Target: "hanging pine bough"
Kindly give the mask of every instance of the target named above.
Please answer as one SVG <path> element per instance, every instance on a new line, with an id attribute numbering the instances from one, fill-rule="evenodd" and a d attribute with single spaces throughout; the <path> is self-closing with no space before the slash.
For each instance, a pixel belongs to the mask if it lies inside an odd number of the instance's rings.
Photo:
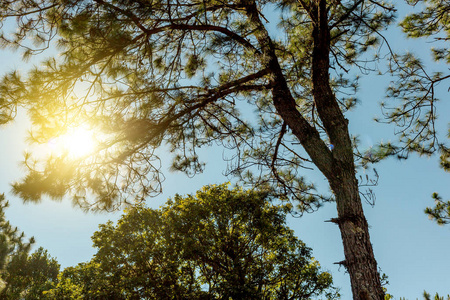
<path id="1" fill-rule="evenodd" d="M 438 134 L 436 125 L 438 96 L 439 86 L 449 93 L 450 74 L 448 68 L 450 61 L 450 54 L 448 42 L 450 41 L 450 19 L 449 15 L 450 3 L 445 1 L 427 0 L 407 1 L 410 5 L 419 7 L 421 9 L 407 15 L 400 24 L 409 38 L 426 38 L 434 43 L 430 50 L 435 61 L 445 65 L 444 71 L 431 71 L 427 69 L 422 61 L 411 53 L 404 54 L 395 59 L 401 60 L 401 64 L 393 64 L 392 72 L 397 79 L 388 90 L 390 97 L 400 99 L 400 105 L 395 105 L 395 110 L 386 110 L 385 116 L 389 122 L 394 123 L 401 128 L 400 137 L 403 146 L 396 149 L 401 156 L 407 157 L 410 152 L 416 152 L 421 155 L 430 156 L 436 152 L 440 152 L 440 167 L 450 173 L 450 148 L 448 142 L 450 135 L 450 127 L 447 132 L 447 139 Z M 426 208 L 425 213 L 440 225 L 448 224 L 450 220 L 450 201 L 443 201 L 436 191 L 432 196 L 436 206 Z"/>
<path id="2" fill-rule="evenodd" d="M 35 163 L 28 154 L 25 163 L 29 171 L 25 178 L 14 185 L 14 191 L 26 201 L 39 201 L 44 194 L 57 199 L 69 194 L 75 203 L 86 209 L 108 210 L 117 208 L 131 199 L 139 202 L 161 192 L 160 161 L 154 149 L 167 144 L 175 155 L 172 167 L 192 175 L 202 171 L 203 166 L 196 152 L 199 147 L 217 143 L 236 152 L 229 166 L 229 173 L 238 176 L 242 181 L 269 188 L 278 196 L 295 200 L 300 211 L 314 211 L 325 201 L 336 201 L 338 217 L 334 219 L 341 231 L 346 259 L 341 263 L 349 271 L 354 299 L 384 299 L 383 292 L 362 206 L 355 171 L 355 160 L 358 156 L 349 133 L 345 112 L 356 105 L 357 73 L 372 70 L 365 54 L 369 48 L 379 46 L 379 33 L 393 21 L 394 8 L 384 2 L 359 0 L 355 1 L 219 1 L 81 0 L 2 1 L 0 7 L 4 21 L 10 17 L 16 20 L 16 32 L 9 35 L 6 29 L 2 37 L 5 45 L 23 48 L 25 59 L 56 45 L 60 54 L 46 61 L 23 77 L 14 72 L 5 76 L 0 86 L 0 120 L 5 123 L 12 119 L 18 106 L 27 107 L 33 123 L 32 139 L 42 144 L 67 132 L 67 127 L 88 127 L 99 134 L 94 151 L 80 157 L 69 157 L 66 152 Z M 315 168 L 325 175 L 333 195 L 320 194 L 302 175 L 303 168 Z M 269 34 L 267 18 L 281 20 L 278 40 Z M 395 149 L 387 147 L 370 155 L 370 163 L 392 153 Z M 249 118 L 242 104 L 254 106 L 256 118 Z"/>

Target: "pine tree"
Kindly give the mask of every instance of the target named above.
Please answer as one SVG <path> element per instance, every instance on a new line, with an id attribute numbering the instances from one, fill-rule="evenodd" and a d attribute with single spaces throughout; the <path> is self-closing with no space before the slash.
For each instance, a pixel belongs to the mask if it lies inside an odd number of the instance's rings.
<path id="1" fill-rule="evenodd" d="M 30 254 L 31 247 L 34 242 L 34 238 L 31 238 L 28 242 L 24 241 L 24 233 L 18 231 L 17 227 L 13 227 L 6 219 L 4 210 L 9 205 L 3 194 L 0 194 L 0 291 L 0 298 L 6 300 L 27 299 L 40 299 L 43 291 L 49 289 L 59 273 L 59 265 L 55 259 L 51 258 L 46 250 L 39 248 L 34 252 Z"/>
<path id="2" fill-rule="evenodd" d="M 425 291 L 424 290 L 423 298 L 424 296 L 424 300 L 432 300 L 431 295 Z M 434 300 L 445 300 L 443 295 L 442 297 L 437 293 L 436 293 L 433 299 Z M 447 300 L 450 300 L 450 296 L 448 294 L 447 296 Z"/>
<path id="3" fill-rule="evenodd" d="M 142 202 L 150 196 L 160 193 L 162 178 L 156 148 L 167 146 L 174 155 L 173 168 L 193 175 L 202 171 L 203 165 L 198 155 L 198 148 L 218 144 L 234 152 L 227 171 L 244 182 L 271 188 L 279 197 L 295 200 L 300 212 L 313 211 L 327 201 L 335 201 L 338 215 L 333 221 L 339 226 L 344 247 L 345 260 L 341 262 L 349 272 L 354 299 L 383 299 L 384 295 L 360 198 L 355 161 L 370 163 L 392 154 L 405 155 L 411 151 L 432 153 L 429 123 L 417 119 L 419 133 L 411 144 L 406 132 L 403 146 L 384 145 L 369 156 L 361 155 L 349 132 L 345 113 L 356 105 L 357 77 L 372 71 L 368 50 L 380 46 L 381 32 L 393 22 L 395 7 L 380 1 L 351 0 L 345 1 L 322 0 L 278 1 L 239 0 L 235 1 L 81 0 L 23 0 L 1 2 L 2 18 L 16 17 L 17 29 L 13 35 L 5 31 L 2 37 L 4 44 L 24 49 L 25 59 L 55 45 L 61 56 L 51 58 L 22 77 L 18 72 L 7 73 L 0 85 L 1 121 L 6 122 L 12 119 L 19 106 L 27 107 L 33 124 L 32 140 L 39 143 L 46 143 L 72 126 L 87 126 L 96 131 L 99 145 L 96 152 L 74 159 L 61 154 L 35 164 L 31 155 L 24 157 L 29 171 L 25 178 L 14 185 L 14 191 L 26 201 L 39 201 L 44 194 L 58 199 L 70 194 L 75 203 L 86 209 L 112 209 L 133 201 Z M 320 193 L 302 175 L 302 168 L 316 168 L 327 180 L 333 194 Z M 282 20 L 275 39 L 269 20 Z M 396 114 L 387 114 L 388 122 L 397 122 Z M 393 60 L 400 66 L 400 60 L 393 56 Z M 391 97 L 400 95 L 392 89 Z"/>
<path id="4" fill-rule="evenodd" d="M 397 124 L 402 124 L 402 137 L 405 147 L 399 151 L 405 152 L 404 150 L 417 152 L 422 155 L 429 155 L 437 151 L 440 151 L 440 165 L 445 171 L 450 172 L 450 149 L 447 139 L 439 138 L 435 126 L 435 121 L 437 116 L 436 103 L 440 100 L 436 95 L 440 85 L 446 85 L 445 90 L 449 86 L 450 76 L 448 69 L 430 72 L 421 60 L 413 54 L 409 53 L 399 57 L 399 64 L 391 70 L 398 79 L 396 83 L 391 86 L 390 94 L 402 100 L 402 105 L 396 110 L 387 115 L 388 119 Z M 450 33 L 450 2 L 437 0 L 415 0 L 407 2 L 411 5 L 420 9 L 416 12 L 408 14 L 401 23 L 404 32 L 411 38 L 426 38 L 434 42 L 431 50 L 434 61 L 450 65 L 450 53 L 449 49 Z M 438 193 L 433 193 L 432 197 L 435 202 L 435 207 L 427 207 L 424 212 L 440 225 L 448 224 L 450 219 L 450 201 L 444 202 Z M 417 113 L 410 114 L 413 105 L 420 109 L 412 111 Z M 450 139 L 450 128 L 446 137 Z"/>
<path id="5" fill-rule="evenodd" d="M 438 225 L 442 225 L 449 224 L 450 222 L 450 201 L 443 201 L 441 195 L 440 197 L 438 193 L 433 193 L 432 197 L 435 201 L 435 206 L 433 207 L 428 207 L 425 209 L 425 213 L 429 216 L 429 218 L 437 222 Z"/>

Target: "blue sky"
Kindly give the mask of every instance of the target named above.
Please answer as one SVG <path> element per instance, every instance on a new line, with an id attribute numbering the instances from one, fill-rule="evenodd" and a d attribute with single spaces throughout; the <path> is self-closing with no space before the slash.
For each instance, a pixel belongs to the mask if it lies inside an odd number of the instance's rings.
<path id="1" fill-rule="evenodd" d="M 380 176 L 379 185 L 373 188 L 376 194 L 375 206 L 365 205 L 365 211 L 370 227 L 370 232 L 376 258 L 382 271 L 389 276 L 388 291 L 397 298 L 420 299 L 423 291 L 444 294 L 450 293 L 450 260 L 447 255 L 450 248 L 450 226 L 439 227 L 428 219 L 423 212 L 424 208 L 432 205 L 431 194 L 437 191 L 447 200 L 450 196 L 449 181 L 450 175 L 438 167 L 437 157 L 427 158 L 412 155 L 410 159 L 403 161 L 389 159 L 375 166 Z M 90 237 L 100 224 L 110 219 L 115 220 L 120 216 L 120 212 L 113 214 L 85 214 L 73 207 L 69 201 L 56 202 L 46 199 L 39 204 L 24 204 L 10 193 L 10 184 L 24 173 L 20 166 L 23 151 L 29 147 L 24 141 L 29 125 L 24 112 L 20 112 L 14 123 L 0 128 L 0 191 L 5 193 L 11 205 L 6 212 L 8 219 L 29 237 L 33 236 L 37 239 L 36 246 L 43 246 L 65 267 L 89 260 L 96 250 L 91 247 Z M 313 254 L 323 267 L 332 273 L 336 286 L 341 287 L 342 299 L 351 299 L 351 294 L 349 278 L 344 269 L 332 263 L 343 260 L 342 244 L 337 226 L 323 221 L 337 216 L 333 203 L 326 205 L 317 212 L 298 218 L 289 217 L 288 222 L 300 239 L 313 249 Z M 358 97 L 363 103 L 353 112 L 348 115 L 351 133 L 360 135 L 362 141 L 369 146 L 381 139 L 385 141 L 393 138 L 393 127 L 372 122 L 373 116 L 380 115 L 379 102 L 383 100 L 384 91 L 391 78 L 385 76 L 373 76 L 362 79 Z M 203 159 L 208 162 L 205 172 L 191 179 L 182 174 L 165 172 L 164 193 L 158 197 L 147 202 L 149 206 L 156 207 L 175 194 L 193 193 L 203 185 L 228 181 L 222 174 L 226 166 L 222 160 L 222 152 L 215 149 L 203 151 Z M 5 72 L 15 69 L 27 69 L 28 65 L 21 64 L 18 54 L 2 51 L 0 58 L 0 71 Z M 442 85 L 441 102 L 438 106 L 440 113 L 440 130 L 447 130 L 449 120 L 447 116 L 450 111 L 449 94 L 446 87 Z M 412 49 L 429 59 L 429 44 L 397 39 L 393 46 L 398 50 Z M 314 174 L 310 179 L 327 190 L 326 183 L 323 177 Z M 171 155 L 161 152 L 163 158 L 169 160 Z"/>

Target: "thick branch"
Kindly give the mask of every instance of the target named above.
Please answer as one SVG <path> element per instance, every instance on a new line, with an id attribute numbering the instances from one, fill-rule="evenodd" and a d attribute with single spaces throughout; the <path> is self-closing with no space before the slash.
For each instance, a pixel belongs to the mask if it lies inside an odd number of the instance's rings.
<path id="1" fill-rule="evenodd" d="M 348 132 L 348 122 L 345 118 L 341 110 L 334 94 L 331 88 L 329 77 L 329 72 L 330 64 L 329 60 L 330 50 L 330 29 L 328 25 L 326 2 L 325 0 L 321 0 L 316 10 L 318 22 L 314 26 L 312 35 L 314 43 L 313 47 L 312 64 L 312 73 L 313 95 L 318 114 L 329 137 L 331 142 L 335 148 L 334 152 L 348 163 L 353 163 L 353 159 L 351 141 Z"/>
<path id="2" fill-rule="evenodd" d="M 256 27 L 255 34 L 266 60 L 261 62 L 270 69 L 271 73 L 270 79 L 272 88 L 273 102 L 276 109 L 283 120 L 289 127 L 294 134 L 305 149 L 314 163 L 326 177 L 333 176 L 333 172 L 332 168 L 333 160 L 332 156 L 325 143 L 321 140 L 319 132 L 313 127 L 309 123 L 298 110 L 295 100 L 292 95 L 278 61 L 275 51 L 275 46 L 269 36 L 267 31 L 259 18 L 258 11 L 254 1 L 246 1 L 246 9 L 247 15 Z"/>
<path id="3" fill-rule="evenodd" d="M 201 100 L 195 104 L 182 110 L 177 113 L 173 114 L 168 113 L 165 118 L 164 118 L 157 123 L 149 124 L 148 125 L 149 134 L 145 137 L 144 141 L 139 144 L 135 147 L 123 153 L 113 161 L 116 161 L 114 162 L 122 160 L 138 150 L 147 146 L 154 139 L 165 132 L 171 125 L 175 121 L 197 110 L 204 108 L 209 104 L 231 94 L 237 93 L 241 91 L 248 91 L 250 86 L 260 90 L 261 86 L 245 85 L 245 83 L 253 81 L 266 75 L 269 71 L 267 68 L 260 71 L 230 82 L 209 91 L 205 94 L 199 96 Z M 178 104 L 175 105 L 167 111 L 174 111 Z M 126 137 L 121 140 L 116 140 L 115 143 L 125 140 Z M 107 147 L 111 147 L 113 145 L 107 145 Z"/>

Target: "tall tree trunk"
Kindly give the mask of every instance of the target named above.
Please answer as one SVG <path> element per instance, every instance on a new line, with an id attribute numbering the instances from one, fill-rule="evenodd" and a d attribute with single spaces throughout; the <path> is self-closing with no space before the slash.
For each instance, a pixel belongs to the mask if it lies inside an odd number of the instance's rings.
<path id="1" fill-rule="evenodd" d="M 381 286 L 380 277 L 377 268 L 377 263 L 375 259 L 370 239 L 367 220 L 365 218 L 358 190 L 358 184 L 355 176 L 354 169 L 345 169 L 343 166 L 340 170 L 336 170 L 339 175 L 330 184 L 335 195 L 338 215 L 338 219 L 331 219 L 339 226 L 344 248 L 345 260 L 340 262 L 347 270 L 350 276 L 353 296 L 355 300 L 384 300 L 384 292 Z"/>
<path id="2" fill-rule="evenodd" d="M 339 226 L 344 247 L 345 260 L 340 263 L 346 267 L 350 276 L 353 296 L 353 300 L 384 300 L 384 295 L 368 231 L 368 224 L 365 218 L 359 193 L 358 182 L 356 178 L 352 144 L 348 130 L 348 121 L 344 116 L 331 88 L 329 75 L 330 35 L 328 24 L 326 0 L 318 0 L 305 7 L 313 21 L 313 29 L 312 34 L 314 42 L 312 54 L 312 75 L 313 95 L 316 108 L 330 141 L 334 146 L 334 150 L 329 150 L 315 127 L 311 125 L 297 109 L 297 105 L 288 86 L 277 58 L 274 45 L 259 18 L 258 10 L 253 0 L 243 0 L 248 16 L 257 29 L 255 35 L 260 45 L 263 54 L 262 59 L 263 66 L 270 69 L 273 103 L 280 116 L 300 142 L 313 162 L 328 180 L 336 199 L 338 218 L 332 220 Z"/>
<path id="3" fill-rule="evenodd" d="M 381 286 L 380 278 L 370 239 L 367 221 L 364 214 L 360 197 L 358 182 L 356 178 L 352 143 L 348 129 L 348 121 L 344 116 L 337 100 L 331 88 L 329 71 L 330 67 L 330 30 L 328 22 L 327 0 L 318 0 L 310 13 L 312 18 L 315 22 L 312 34 L 313 39 L 312 70 L 313 94 L 318 113 L 331 143 L 335 147 L 332 151 L 333 161 L 331 174 L 327 168 L 324 173 L 336 198 L 338 218 L 334 220 L 339 226 L 344 248 L 345 259 L 342 263 L 346 268 L 350 276 L 353 296 L 354 300 L 384 300 L 384 292 Z"/>

